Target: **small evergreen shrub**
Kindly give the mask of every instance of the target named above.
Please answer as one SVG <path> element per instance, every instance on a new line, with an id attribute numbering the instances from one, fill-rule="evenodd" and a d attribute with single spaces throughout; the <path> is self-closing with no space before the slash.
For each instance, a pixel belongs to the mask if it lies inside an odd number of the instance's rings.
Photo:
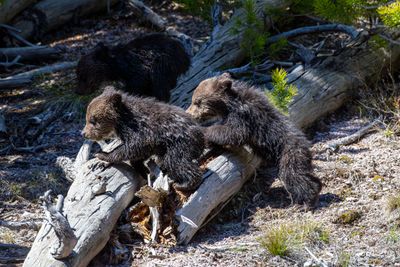
<path id="1" fill-rule="evenodd" d="M 382 6 L 377 9 L 377 11 L 381 18 L 384 24 L 390 27 L 399 27 L 400 25 L 400 1 L 398 1 L 386 6 Z"/>
<path id="2" fill-rule="evenodd" d="M 272 80 L 273 90 L 267 91 L 267 95 L 272 104 L 285 114 L 289 113 L 288 112 L 288 106 L 289 104 L 297 93 L 297 88 L 293 85 L 288 83 L 287 77 L 287 73 L 284 69 L 280 68 L 281 69 L 276 69 L 272 71 Z"/>
<path id="3" fill-rule="evenodd" d="M 261 56 L 265 50 L 265 46 L 268 34 L 265 31 L 263 21 L 257 17 L 255 6 L 255 1 L 251 0 L 243 0 L 242 4 L 245 14 L 243 21 L 237 18 L 231 31 L 234 35 L 242 34 L 240 45 L 241 48 L 246 54 L 250 59 L 253 64 L 259 62 Z"/>

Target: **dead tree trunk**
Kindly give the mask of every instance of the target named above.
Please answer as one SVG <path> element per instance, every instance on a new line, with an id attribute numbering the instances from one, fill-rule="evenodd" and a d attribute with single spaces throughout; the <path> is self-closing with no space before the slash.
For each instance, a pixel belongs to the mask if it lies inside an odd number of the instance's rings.
<path id="1" fill-rule="evenodd" d="M 77 18 L 92 13 L 98 12 L 105 9 L 110 5 L 112 5 L 118 2 L 118 0 L 62 0 L 41 0 L 30 8 L 25 10 L 22 14 L 13 19 L 13 26 L 21 30 L 20 35 L 25 38 L 33 37 L 38 38 L 43 34 L 64 24 L 74 18 Z"/>
<path id="2" fill-rule="evenodd" d="M 0 6 L 0 23 L 6 23 L 8 22 L 19 13 L 37 1 L 35 0 L 5 0 Z"/>
<path id="3" fill-rule="evenodd" d="M 245 54 L 240 48 L 241 34 L 232 34 L 231 31 L 237 19 L 243 19 L 245 14 L 243 9 L 238 9 L 230 20 L 223 25 L 216 25 L 210 39 L 192 59 L 192 65 L 186 73 L 178 79 L 177 85 L 171 95 L 171 103 L 186 107 L 191 99 L 191 94 L 200 81 L 210 77 L 212 73 L 225 67 L 237 66 L 244 58 Z M 267 8 L 274 9 L 283 9 L 288 6 L 289 1 L 269 0 L 256 1 L 257 15 L 264 20 L 265 15 L 263 11 Z M 272 26 L 269 19 L 265 19 L 267 29 Z"/>
<path id="4" fill-rule="evenodd" d="M 78 241 L 69 257 L 57 260 L 50 254 L 50 247 L 60 241 L 56 235 L 54 230 L 48 222 L 44 222 L 23 265 L 27 267 L 36 266 L 87 266 L 93 257 L 99 253 L 109 240 L 109 236 L 118 218 L 134 197 L 134 193 L 138 190 L 141 181 L 139 177 L 129 165 L 125 164 L 118 164 L 104 170 L 97 159 L 93 159 L 83 164 L 80 168 L 76 178 L 71 186 L 65 199 L 64 208 L 64 215 L 73 229 Z M 82 148 L 81 153 L 88 153 L 88 150 Z M 86 154 L 76 158 L 86 158 Z"/>
<path id="5" fill-rule="evenodd" d="M 368 47 L 366 42 L 362 42 L 362 44 L 355 47 L 346 48 L 338 55 L 331 57 L 307 70 L 303 73 L 293 82 L 299 90 L 289 108 L 290 119 L 300 128 L 308 127 L 318 119 L 327 114 L 336 110 L 351 98 L 357 88 L 364 86 L 378 79 L 383 70 L 388 69 L 395 70 L 400 60 L 400 46 L 396 45 L 389 45 L 383 48 L 375 49 Z"/>

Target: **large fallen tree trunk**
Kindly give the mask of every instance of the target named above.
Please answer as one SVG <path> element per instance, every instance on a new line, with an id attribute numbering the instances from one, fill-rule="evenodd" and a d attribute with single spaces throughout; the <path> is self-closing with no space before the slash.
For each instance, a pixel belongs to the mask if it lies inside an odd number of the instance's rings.
<path id="1" fill-rule="evenodd" d="M 389 45 L 385 47 L 377 49 L 372 47 L 368 47 L 364 41 L 361 45 L 345 48 L 342 52 L 335 56 L 329 58 L 307 70 L 302 74 L 293 82 L 299 90 L 289 107 L 289 112 L 291 120 L 300 128 L 308 127 L 318 119 L 327 114 L 336 110 L 351 98 L 357 88 L 368 85 L 369 83 L 377 81 L 383 70 L 390 68 L 392 71 L 398 68 L 400 60 L 400 45 Z"/>
<path id="2" fill-rule="evenodd" d="M 178 80 L 177 85 L 171 95 L 171 103 L 177 105 L 186 107 L 190 102 L 192 92 L 199 82 L 209 77 L 216 71 L 228 67 L 236 66 L 244 59 L 245 53 L 240 49 L 240 44 L 242 36 L 241 31 L 237 34 L 232 34 L 232 28 L 237 24 L 237 20 L 244 20 L 245 13 L 243 9 L 238 9 L 230 20 L 223 25 L 216 25 L 210 39 L 198 52 L 192 59 L 192 65 L 185 75 L 181 76 Z M 288 6 L 290 1 L 270 0 L 263 0 L 261 1 L 256 1 L 257 16 L 261 19 L 265 19 L 266 30 L 268 30 L 272 25 L 270 20 L 265 18 L 264 12 L 267 8 L 271 10 L 283 9 Z"/>
<path id="3" fill-rule="evenodd" d="M 11 25 L 21 30 L 20 36 L 27 38 L 32 37 L 38 38 L 43 34 L 64 24 L 73 18 L 77 18 L 92 13 L 98 12 L 102 10 L 106 10 L 109 6 L 118 2 L 118 0 L 45 0 L 41 0 L 30 8 L 26 9 L 22 14 L 14 18 Z"/>
<path id="4" fill-rule="evenodd" d="M 50 224 L 46 221 L 41 228 L 23 265 L 27 267 L 38 266 L 86 266 L 94 256 L 98 254 L 108 241 L 113 228 L 122 211 L 126 208 L 133 198 L 140 185 L 141 179 L 129 165 L 125 164 L 114 165 L 110 168 L 104 169 L 97 159 L 93 159 L 78 167 L 79 171 L 76 178 L 71 186 L 65 199 L 63 214 L 67 219 L 69 224 L 74 230 L 74 234 L 78 238 L 77 243 L 73 248 L 72 253 L 66 259 L 55 259 L 51 253 L 50 247 L 62 247 L 61 241 Z M 77 159 L 86 158 L 86 155 L 78 155 Z M 88 153 L 88 150 L 82 148 L 81 153 Z"/>
<path id="5" fill-rule="evenodd" d="M 10 21 L 13 17 L 37 1 L 38 0 L 6 0 L 1 3 L 0 8 L 0 23 L 6 23 Z"/>

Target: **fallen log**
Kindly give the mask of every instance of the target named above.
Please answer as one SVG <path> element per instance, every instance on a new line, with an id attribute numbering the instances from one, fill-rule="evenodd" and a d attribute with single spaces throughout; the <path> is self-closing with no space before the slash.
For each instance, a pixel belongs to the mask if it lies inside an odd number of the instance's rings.
<path id="1" fill-rule="evenodd" d="M 6 0 L 2 2 L 0 6 L 0 23 L 7 23 L 19 13 L 28 7 L 36 2 L 36 0 Z"/>
<path id="2" fill-rule="evenodd" d="M 400 58 L 400 46 L 388 44 L 388 46 L 377 49 L 371 46 L 368 46 L 362 33 L 360 39 L 356 46 L 347 47 L 339 53 L 304 71 L 293 83 L 298 89 L 298 93 L 290 104 L 289 109 L 290 119 L 300 128 L 305 128 L 311 125 L 320 118 L 336 110 L 349 100 L 357 89 L 377 80 L 382 72 L 382 70 L 389 69 L 393 71 L 399 66 Z"/>
<path id="3" fill-rule="evenodd" d="M 34 78 L 40 75 L 64 70 L 76 67 L 77 63 L 76 60 L 72 62 L 63 62 L 38 68 L 36 69 L 21 73 L 2 79 L 0 79 L 0 90 L 10 89 L 28 85 L 32 83 Z"/>
<path id="4" fill-rule="evenodd" d="M 48 222 L 44 222 L 23 265 L 27 267 L 36 266 L 87 266 L 90 261 L 106 244 L 117 220 L 123 211 L 131 201 L 141 182 L 140 178 L 130 166 L 124 163 L 115 165 L 105 170 L 100 161 L 96 159 L 92 159 L 82 165 L 66 196 L 64 204 L 64 214 L 72 228 L 78 240 L 71 255 L 67 258 L 60 260 L 55 259 L 50 253 L 50 247 L 59 241 L 54 231 Z M 84 154 L 77 158 L 85 158 Z M 88 152 L 84 149 L 82 153 Z"/>
<path id="5" fill-rule="evenodd" d="M 0 48 L 0 61 L 10 60 L 15 58 L 19 56 L 21 61 L 34 61 L 48 59 L 53 59 L 59 57 L 61 51 L 58 47 L 41 46 L 37 46 L 33 47 L 29 46 L 27 47 L 4 48 Z"/>
<path id="6" fill-rule="evenodd" d="M 245 148 L 239 150 L 235 153 L 226 153 L 216 158 L 207 165 L 208 170 L 203 177 L 204 180 L 200 187 L 190 197 L 183 207 L 176 212 L 176 217 L 179 221 L 178 228 L 178 244 L 187 244 L 198 230 L 218 213 L 241 188 L 243 185 L 255 171 L 262 160 L 257 157 L 249 150 Z"/>
<path id="7" fill-rule="evenodd" d="M 238 9 L 229 21 L 222 25 L 217 24 L 214 28 L 212 35 L 209 41 L 201 47 L 201 48 L 193 58 L 191 67 L 187 72 L 178 79 L 177 86 L 172 90 L 170 102 L 178 106 L 187 107 L 191 100 L 191 94 L 198 84 L 203 80 L 210 77 L 215 72 L 227 67 L 235 67 L 242 62 L 245 57 L 245 53 L 240 47 L 241 40 L 244 29 L 240 29 L 238 34 L 232 34 L 232 30 L 238 20 L 243 19 L 246 12 L 242 9 Z M 267 8 L 272 10 L 283 9 L 289 6 L 290 1 L 268 0 L 256 1 L 256 13 L 259 19 L 264 19 L 266 14 L 263 13 Z M 267 31 L 272 25 L 271 20 L 265 19 L 265 27 Z M 215 15 L 214 17 L 219 17 Z"/>
<path id="8" fill-rule="evenodd" d="M 20 35 L 25 38 L 31 38 L 29 37 L 40 38 L 45 33 L 62 25 L 74 18 L 78 18 L 88 14 L 107 10 L 108 4 L 111 5 L 117 4 L 118 0 L 68 0 L 42 0 L 26 10 L 12 20 L 12 25 L 21 30 Z"/>

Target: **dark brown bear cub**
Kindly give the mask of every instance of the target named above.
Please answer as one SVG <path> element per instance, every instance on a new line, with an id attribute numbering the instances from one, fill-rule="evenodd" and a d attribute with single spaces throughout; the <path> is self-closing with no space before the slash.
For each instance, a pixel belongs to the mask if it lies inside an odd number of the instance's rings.
<path id="1" fill-rule="evenodd" d="M 156 156 L 160 169 L 170 177 L 176 183 L 175 188 L 182 190 L 193 190 L 201 183 L 202 173 L 199 168 L 198 160 L 204 148 L 204 141 L 201 129 L 185 111 L 177 107 L 160 102 L 152 98 L 142 98 L 131 96 L 108 87 L 101 95 L 93 99 L 87 109 L 86 124 L 82 134 L 86 138 L 98 141 L 109 138 L 114 135 L 121 139 L 122 144 L 109 153 L 101 152 L 96 155 L 99 159 L 111 163 L 115 163 L 127 160 L 134 162 L 142 161 L 154 155 Z"/>
<path id="2" fill-rule="evenodd" d="M 125 91 L 131 94 L 146 96 L 154 96 L 159 100 L 167 102 L 169 99 L 169 91 L 175 87 L 178 76 L 184 73 L 189 67 L 190 63 L 190 59 L 180 41 L 162 33 L 154 33 L 145 35 L 137 38 L 125 45 L 119 45 L 114 47 L 110 47 L 100 44 L 92 52 L 87 55 L 82 56 L 78 63 L 77 72 L 78 86 L 75 91 L 79 94 L 89 94 L 100 88 L 101 85 L 107 82 L 120 81 L 125 84 Z"/>
<path id="3" fill-rule="evenodd" d="M 205 139 L 209 144 L 238 146 L 249 145 L 255 153 L 266 161 L 272 157 L 276 159 L 279 170 L 279 177 L 295 203 L 304 203 L 311 207 L 316 204 L 322 185 L 319 179 L 312 174 L 311 154 L 309 149 L 310 145 L 303 133 L 292 125 L 287 118 L 274 108 L 263 93 L 245 83 L 235 81 L 226 73 L 220 76 L 208 79 L 201 82 L 194 92 L 191 105 L 187 111 L 195 118 L 202 121 L 218 117 L 223 121 L 219 124 L 210 126 L 204 130 Z"/>

